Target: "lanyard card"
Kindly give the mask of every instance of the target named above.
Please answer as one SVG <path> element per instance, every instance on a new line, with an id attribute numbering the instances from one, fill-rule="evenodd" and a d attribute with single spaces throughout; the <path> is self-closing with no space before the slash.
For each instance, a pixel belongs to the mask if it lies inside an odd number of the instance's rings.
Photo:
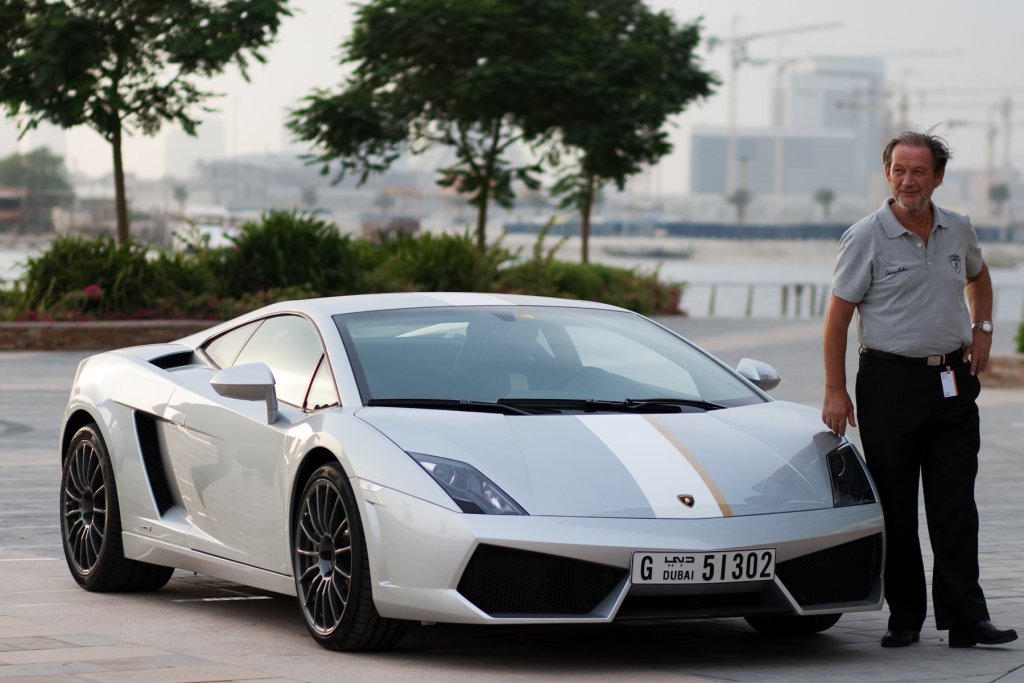
<path id="1" fill-rule="evenodd" d="M 944 397 L 956 397 L 958 394 L 955 376 L 951 369 L 947 366 L 946 370 L 940 373 L 940 375 L 943 392 Z"/>

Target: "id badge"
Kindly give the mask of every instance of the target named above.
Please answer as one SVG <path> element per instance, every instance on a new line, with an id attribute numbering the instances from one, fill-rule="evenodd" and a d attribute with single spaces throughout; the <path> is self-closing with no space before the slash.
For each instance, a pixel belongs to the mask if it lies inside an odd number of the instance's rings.
<path id="1" fill-rule="evenodd" d="M 944 397 L 956 397 L 958 393 L 955 375 L 951 369 L 947 366 L 946 370 L 940 373 L 941 383 Z"/>

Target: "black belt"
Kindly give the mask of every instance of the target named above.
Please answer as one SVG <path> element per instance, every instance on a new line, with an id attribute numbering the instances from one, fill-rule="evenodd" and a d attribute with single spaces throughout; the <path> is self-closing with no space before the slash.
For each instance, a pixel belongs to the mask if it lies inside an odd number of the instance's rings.
<path id="1" fill-rule="evenodd" d="M 931 366 L 944 366 L 961 359 L 963 352 L 962 347 L 946 354 L 931 355 L 926 357 L 909 357 L 878 350 L 868 348 L 860 346 L 860 354 L 881 359 L 904 363 Z"/>

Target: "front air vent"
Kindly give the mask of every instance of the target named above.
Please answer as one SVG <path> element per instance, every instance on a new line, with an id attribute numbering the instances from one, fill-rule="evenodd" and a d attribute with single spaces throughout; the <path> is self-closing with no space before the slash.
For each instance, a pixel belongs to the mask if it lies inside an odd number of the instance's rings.
<path id="1" fill-rule="evenodd" d="M 168 511 L 174 504 L 164 467 L 164 462 L 157 432 L 156 417 L 136 411 L 134 415 L 137 436 L 145 470 L 158 511 L 162 515 Z"/>
<path id="2" fill-rule="evenodd" d="M 626 573 L 625 569 L 547 554 L 489 545 L 479 545 L 461 577 L 458 591 L 481 610 L 493 616 L 537 615 L 560 616 L 578 616 L 590 614 L 622 581 Z"/>
<path id="3" fill-rule="evenodd" d="M 187 350 L 158 357 L 150 360 L 150 364 L 165 370 L 191 365 L 195 363 L 195 355 L 193 351 Z"/>
<path id="4" fill-rule="evenodd" d="M 877 534 L 780 563 L 777 568 L 777 575 L 790 593 L 802 607 L 825 604 L 864 601 L 869 599 L 881 571 L 882 553 L 882 534 Z"/>

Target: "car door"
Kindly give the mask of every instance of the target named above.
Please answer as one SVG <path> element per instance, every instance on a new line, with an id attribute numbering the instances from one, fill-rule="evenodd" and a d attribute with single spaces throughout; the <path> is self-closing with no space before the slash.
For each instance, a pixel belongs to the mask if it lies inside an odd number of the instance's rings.
<path id="1" fill-rule="evenodd" d="M 167 405 L 172 422 L 177 425 L 169 439 L 169 456 L 193 529 L 188 540 L 192 549 L 285 574 L 289 568 L 287 503 L 284 471 L 290 434 L 303 428 L 308 413 L 302 408 L 311 383 L 324 355 L 320 339 L 310 322 L 300 316 L 284 315 L 267 318 L 253 328 L 237 331 L 244 344 L 235 343 L 226 337 L 216 342 L 220 347 L 233 347 L 230 357 L 213 353 L 219 364 L 265 363 L 274 375 L 279 406 L 277 420 L 268 424 L 265 403 L 222 397 L 206 382 L 178 389 Z"/>

